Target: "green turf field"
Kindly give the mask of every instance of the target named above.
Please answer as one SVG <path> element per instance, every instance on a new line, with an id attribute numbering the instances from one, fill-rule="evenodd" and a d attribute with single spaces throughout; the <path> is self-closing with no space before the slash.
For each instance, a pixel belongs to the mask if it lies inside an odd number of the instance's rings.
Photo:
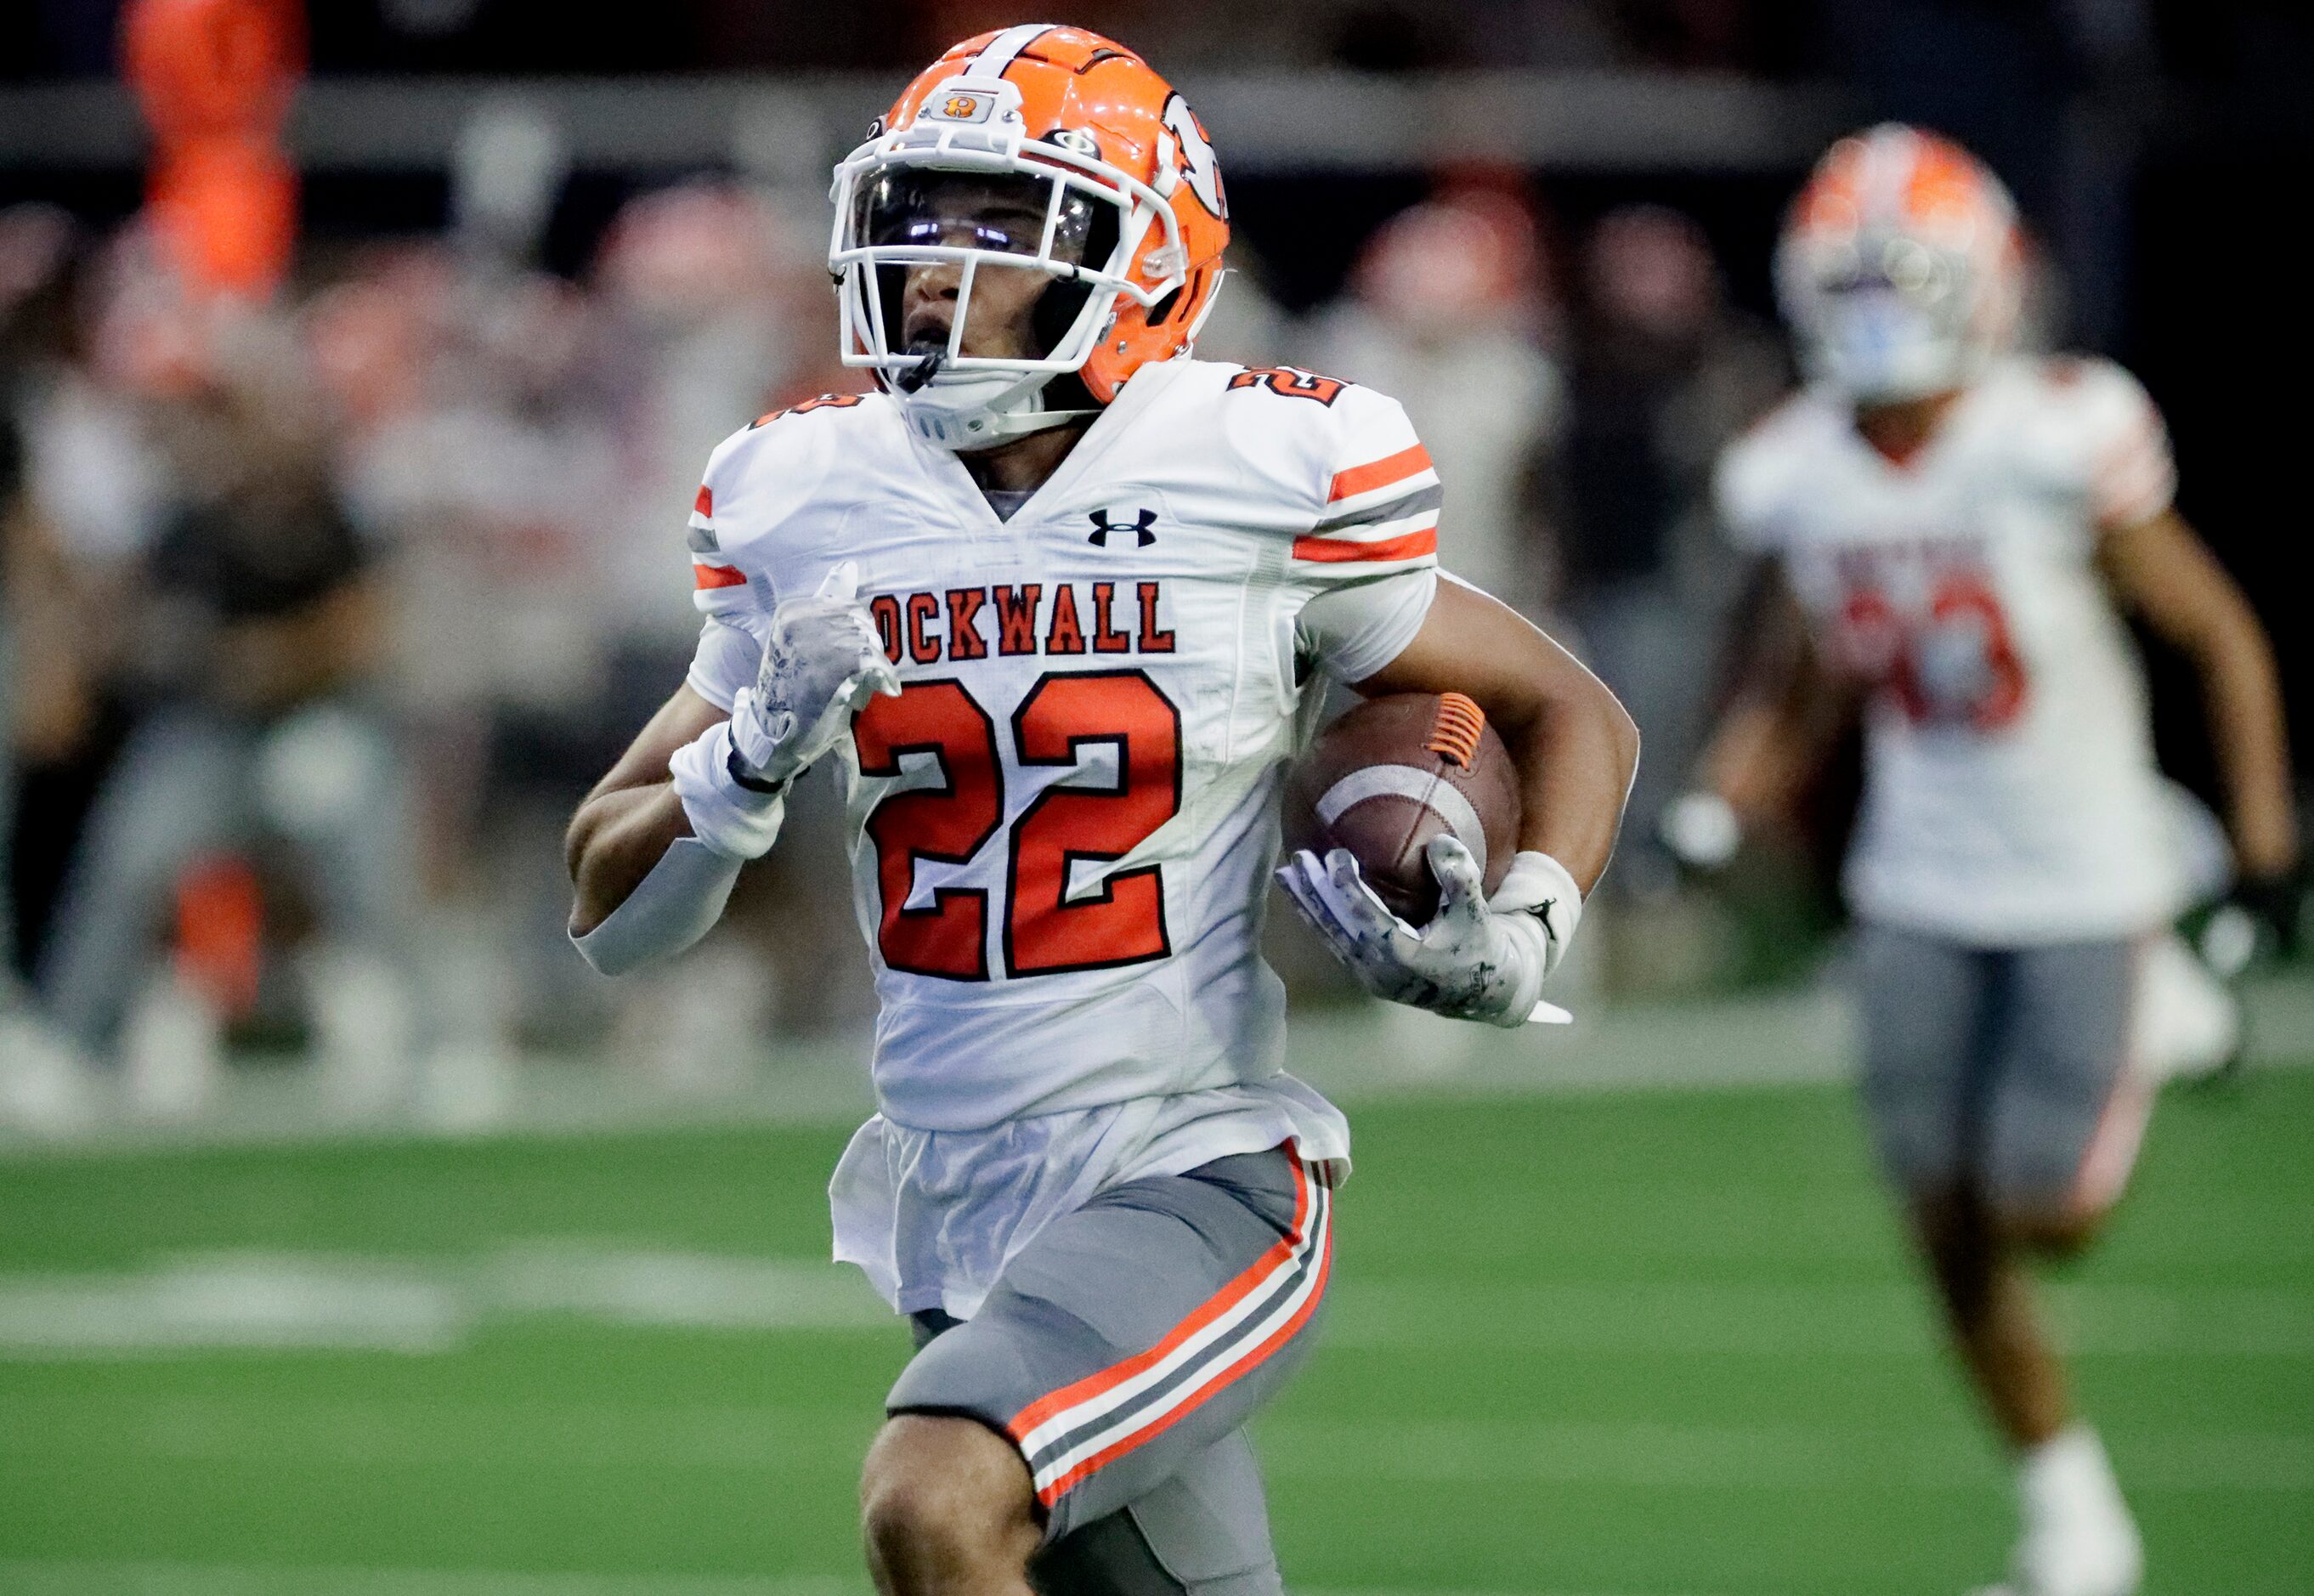
<path id="1" fill-rule="evenodd" d="M 421 1596 L 834 1596 L 856 1589 L 852 1475 L 906 1342 L 822 1256 L 822 1189 L 841 1132 L 752 1129 L 444 1144 L 38 1156 L 0 1164 L 0 1592 Z M 1287 1575 L 1302 1590 L 1948 1596 L 1997 1573 L 2009 1537 L 2003 1473 L 1936 1348 L 1838 1089 L 1789 1088 L 1373 1104 L 1357 1111 L 1358 1174 L 1342 1196 L 1334 1310 L 1324 1349 L 1259 1432 Z M 2314 1072 L 2264 1074 L 2236 1098 L 2170 1098 L 2108 1248 L 2055 1287 L 2088 1407 L 2099 1420 L 2148 1532 L 2155 1592 L 2260 1596 L 2314 1591 Z"/>

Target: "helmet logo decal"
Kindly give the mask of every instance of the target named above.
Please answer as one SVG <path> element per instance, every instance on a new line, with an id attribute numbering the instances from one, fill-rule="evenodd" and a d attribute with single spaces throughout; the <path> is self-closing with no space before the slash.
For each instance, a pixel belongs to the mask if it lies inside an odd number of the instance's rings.
<path id="1" fill-rule="evenodd" d="M 1177 93 L 1168 98 L 1161 119 L 1163 125 L 1179 141 L 1184 174 L 1194 194 L 1208 212 L 1220 220 L 1227 220 L 1226 199 L 1214 152 L 1183 97 Z"/>
<path id="2" fill-rule="evenodd" d="M 985 120 L 992 102 L 988 96 L 967 93 L 950 93 L 941 100 L 936 115 L 945 120 L 976 122 Z"/>

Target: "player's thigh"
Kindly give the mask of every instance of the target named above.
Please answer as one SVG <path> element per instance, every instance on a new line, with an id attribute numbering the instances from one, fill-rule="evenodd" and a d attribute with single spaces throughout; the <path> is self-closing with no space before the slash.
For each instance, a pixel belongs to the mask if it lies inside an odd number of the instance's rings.
<path id="1" fill-rule="evenodd" d="M 1986 1205 L 2029 1237 L 2045 1230 L 2053 1240 L 2100 1216 L 2119 1195 L 2133 1167 L 2151 1106 L 2151 1085 L 2133 1066 L 2131 1036 L 2141 949 L 2130 939 L 2062 944 L 2014 951 L 1982 1175 Z"/>
<path id="2" fill-rule="evenodd" d="M 1124 1509 L 1085 1525 L 1048 1547 L 1031 1565 L 1032 1582 L 1047 1596 L 1279 1596 L 1283 1589 L 1271 1544 L 1265 1496 L 1254 1453 L 1244 1430 L 1232 1432 Z"/>
<path id="3" fill-rule="evenodd" d="M 1992 966 L 1983 950 L 1906 930 L 1866 922 L 1856 933 L 1858 992 L 1864 1054 L 1860 1085 L 1866 1116 L 1883 1167 L 1897 1188 L 1918 1198 L 1952 1194 L 1967 1185 L 1982 1117 L 1982 1098 L 1989 1074 L 1987 1031 L 1994 1014 Z"/>
<path id="4" fill-rule="evenodd" d="M 1280 1387 L 1306 1354 L 1323 1293 L 1330 1252 L 1331 1195 L 1312 1170 L 1280 1151 L 1220 1160 L 1185 1175 L 1126 1183 L 1052 1224 L 1011 1262 L 975 1318 L 932 1341 L 904 1372 L 887 1402 L 889 1412 L 950 1413 L 976 1418 L 1012 1440 L 1029 1464 L 1050 1542 L 1144 1498 L 1235 1430 Z"/>

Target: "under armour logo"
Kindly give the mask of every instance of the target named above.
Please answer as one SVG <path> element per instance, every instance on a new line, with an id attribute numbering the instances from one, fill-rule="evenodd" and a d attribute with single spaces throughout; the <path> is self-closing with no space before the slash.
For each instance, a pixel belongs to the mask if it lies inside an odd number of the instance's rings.
<path id="1" fill-rule="evenodd" d="M 1089 534 L 1088 542 L 1106 550 L 1108 536 L 1112 533 L 1133 532 L 1136 536 L 1136 546 L 1145 548 L 1155 542 L 1153 527 L 1158 517 L 1155 510 L 1145 507 L 1135 511 L 1135 520 L 1131 523 L 1112 522 L 1108 509 L 1105 507 L 1087 515 L 1095 530 Z"/>

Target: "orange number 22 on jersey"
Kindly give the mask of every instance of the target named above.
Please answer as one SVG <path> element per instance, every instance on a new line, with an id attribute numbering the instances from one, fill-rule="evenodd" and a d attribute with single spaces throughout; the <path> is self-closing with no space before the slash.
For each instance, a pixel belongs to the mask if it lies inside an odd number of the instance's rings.
<path id="1" fill-rule="evenodd" d="M 1029 691 L 1011 719 L 1015 768 L 1075 767 L 1087 749 L 1105 745 L 1114 752 L 1114 778 L 1104 786 L 1062 780 L 1042 789 L 1013 824 L 1008 844 L 1002 945 L 1007 974 L 1015 977 L 1109 967 L 1162 957 L 1170 952 L 1160 868 L 1154 864 L 1111 875 L 1093 892 L 1072 893 L 1077 866 L 1121 859 L 1177 813 L 1180 803 L 1180 722 L 1178 710 L 1141 670 L 1047 674 Z M 934 888 L 928 904 L 910 908 L 919 861 L 962 865 L 985 849 L 1002 824 L 1005 767 L 994 719 L 957 680 L 911 683 L 898 698 L 873 698 L 854 724 L 861 776 L 899 777 L 903 754 L 931 754 L 941 782 L 894 793 L 877 806 L 865 825 L 878 855 L 880 952 L 892 969 L 955 980 L 987 980 L 989 892 L 984 888 Z"/>

